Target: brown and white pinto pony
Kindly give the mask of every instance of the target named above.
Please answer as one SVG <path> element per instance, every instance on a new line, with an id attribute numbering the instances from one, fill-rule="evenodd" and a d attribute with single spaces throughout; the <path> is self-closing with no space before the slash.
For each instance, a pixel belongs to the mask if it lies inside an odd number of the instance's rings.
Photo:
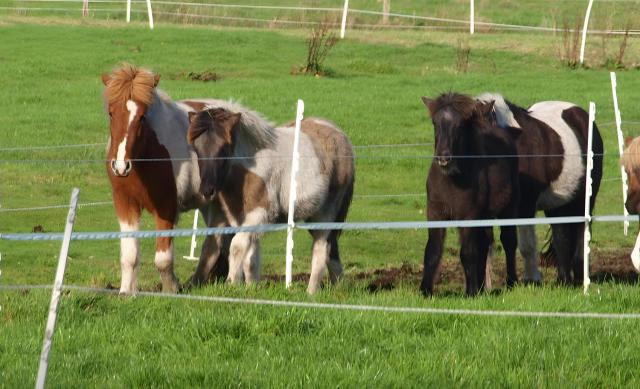
<path id="1" fill-rule="evenodd" d="M 192 115 L 188 138 L 199 158 L 201 183 L 200 192 L 211 201 L 219 200 L 229 222 L 234 226 L 251 226 L 286 220 L 288 209 L 291 161 L 294 132 L 293 124 L 275 128 L 258 114 L 229 101 L 225 106 L 209 108 Z M 352 197 L 354 181 L 354 166 L 352 145 L 346 135 L 334 124 L 324 119 L 308 118 L 302 121 L 299 148 L 301 157 L 295 205 L 295 219 L 313 222 L 341 222 L 345 220 Z M 311 275 L 307 291 L 312 294 L 321 288 L 324 271 L 328 266 L 331 283 L 337 281 L 342 272 L 338 246 L 339 230 L 310 230 L 313 240 Z M 251 232 L 236 233 L 230 244 L 228 280 L 232 283 L 258 281 L 260 260 L 259 234 Z"/>
<path id="2" fill-rule="evenodd" d="M 629 142 L 626 147 L 621 158 L 621 165 L 623 166 L 628 177 L 627 199 L 624 206 L 631 215 L 640 214 L 640 136 Z M 639 233 L 633 250 L 631 254 L 631 259 L 636 271 L 640 272 L 640 233 Z"/>
<path id="3" fill-rule="evenodd" d="M 179 212 L 199 208 L 204 216 L 221 214 L 216 204 L 209 203 L 199 194 L 200 178 L 196 156 L 187 143 L 188 113 L 215 100 L 198 100 L 174 102 L 163 92 L 157 89 L 159 76 L 146 69 L 140 69 L 125 63 L 110 74 L 103 74 L 102 79 L 105 86 L 104 96 L 110 124 L 110 136 L 107 148 L 107 171 L 111 184 L 115 211 L 119 221 L 121 231 L 138 231 L 141 211 L 145 209 L 153 215 L 157 230 L 172 230 L 178 219 Z M 120 294 L 134 294 L 137 290 L 137 271 L 140 253 L 138 240 L 134 238 L 121 238 L 121 278 Z M 160 273 L 163 292 L 176 292 L 180 287 L 173 270 L 173 246 L 171 237 L 157 237 L 156 242 L 155 264 Z M 210 272 L 227 274 L 223 266 L 214 266 L 220 254 L 221 237 L 208 236 L 203 247 L 200 263 L 191 281 L 197 284 L 206 280 Z M 207 224 L 211 226 L 226 224 L 209 216 Z"/>
<path id="4" fill-rule="evenodd" d="M 494 103 L 493 119 L 503 128 L 516 128 L 522 130 L 517 142 L 519 163 L 521 195 L 519 211 L 519 218 L 533 218 L 537 210 L 543 210 L 548 217 L 584 216 L 586 164 L 589 116 L 585 110 L 573 103 L 557 101 L 544 101 L 536 103 L 527 109 L 515 105 L 498 94 L 486 93 L 476 98 L 481 101 Z M 584 223 L 552 224 L 551 244 L 557 259 L 558 280 L 562 283 L 582 284 L 583 275 L 583 239 Z M 518 243 L 520 251 L 525 260 L 525 281 L 538 283 L 542 280 L 538 268 L 538 256 L 535 226 L 519 226 L 518 231 Z M 593 135 L 594 166 L 592 173 L 592 193 L 588 209 L 593 210 L 602 177 L 603 143 L 597 127 L 594 122 Z"/>

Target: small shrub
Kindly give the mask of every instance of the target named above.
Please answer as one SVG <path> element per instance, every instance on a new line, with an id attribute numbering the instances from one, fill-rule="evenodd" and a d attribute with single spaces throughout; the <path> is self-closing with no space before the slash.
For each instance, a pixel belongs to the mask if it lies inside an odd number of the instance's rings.
<path id="1" fill-rule="evenodd" d="M 294 74 L 300 73 L 305 74 L 310 74 L 316 76 L 321 76 L 326 74 L 327 70 L 324 65 L 324 62 L 329 52 L 335 45 L 338 41 L 336 34 L 330 30 L 331 23 L 325 20 L 321 22 L 313 28 L 307 42 L 307 55 L 306 64 L 297 71 L 293 71 Z"/>
<path id="2" fill-rule="evenodd" d="M 576 17 L 573 28 L 570 27 L 569 21 L 565 18 L 563 21 L 563 28 L 562 33 L 563 43 L 559 53 L 560 60 L 565 65 L 573 69 L 579 66 L 579 55 L 580 33 L 580 24 L 579 17 Z"/>

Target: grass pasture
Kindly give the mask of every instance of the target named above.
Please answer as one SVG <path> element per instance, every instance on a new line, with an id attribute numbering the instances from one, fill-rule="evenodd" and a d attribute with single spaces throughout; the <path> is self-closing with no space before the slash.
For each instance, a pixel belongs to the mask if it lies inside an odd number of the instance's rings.
<path id="1" fill-rule="evenodd" d="M 592 64 L 591 68 L 572 70 L 561 65 L 556 55 L 562 37 L 542 34 L 480 34 L 471 38 L 451 32 L 399 31 L 354 31 L 328 55 L 329 77 L 301 77 L 289 73 L 305 59 L 305 30 L 282 31 L 159 24 L 153 32 L 143 25 L 91 19 L 81 21 L 48 17 L 21 17 L 7 14 L 0 17 L 0 232 L 31 232 L 37 225 L 49 233 L 63 230 L 66 209 L 15 211 L 9 209 L 67 203 L 72 186 L 81 187 L 81 203 L 110 201 L 110 190 L 104 171 L 104 146 L 109 132 L 102 105 L 100 75 L 123 60 L 152 68 L 162 76 L 159 86 L 176 99 L 204 96 L 238 99 L 278 123 L 294 118 L 296 98 L 304 98 L 307 115 L 328 117 L 340 124 L 356 146 L 391 144 L 422 144 L 397 148 L 358 148 L 356 190 L 348 221 L 424 220 L 424 196 L 385 198 L 367 197 L 376 194 L 422 194 L 432 151 L 433 131 L 419 97 L 454 90 L 472 94 L 495 89 L 524 107 L 540 100 L 569 100 L 586 107 L 591 100 L 597 104 L 597 118 L 605 143 L 605 175 L 594 214 L 620 214 L 622 210 L 616 138 L 608 69 Z M 497 317 L 361 312 L 187 301 L 156 297 L 123 298 L 68 290 L 62 301 L 51 357 L 48 383 L 53 387 L 318 386 L 570 386 L 637 386 L 636 320 Z M 542 287 L 521 286 L 472 299 L 462 298 L 455 231 L 449 233 L 441 283 L 436 298 L 424 299 L 416 291 L 426 231 L 346 231 L 340 239 L 346 279 L 309 298 L 304 281 L 297 281 L 289 292 L 277 278 L 284 274 L 284 234 L 265 235 L 263 246 L 263 272 L 268 280 L 250 288 L 215 284 L 189 293 L 198 295 L 387 306 L 559 312 L 640 313 L 640 296 L 627 259 L 635 238 L 622 236 L 622 225 L 598 223 L 593 225 L 593 266 L 599 272 L 590 294 L 554 285 L 555 270 L 546 270 Z M 0 387 L 29 387 L 35 379 L 50 292 L 46 289 L 22 292 L 0 290 Z M 0 242 L 0 285 L 52 283 L 60 242 Z M 118 241 L 81 241 L 72 243 L 65 282 L 70 285 L 105 287 L 119 284 Z M 637 110 L 638 70 L 618 71 L 618 97 L 627 135 L 640 136 L 640 115 Z M 80 207 L 76 231 L 112 231 L 118 228 L 111 205 Z M 143 240 L 139 282 L 142 290 L 155 290 L 159 278 L 151 260 L 153 241 Z M 294 272 L 308 273 L 310 239 L 301 231 L 296 234 Z M 188 253 L 189 238 L 176 239 L 177 275 L 184 281 L 196 266 L 180 257 Z M 468 72 L 456 69 L 459 41 L 469 42 L 470 52 Z M 188 72 L 215 71 L 220 80 L 207 83 L 188 79 Z M 88 144 L 82 148 L 15 150 L 21 147 Z M 638 39 L 630 39 L 629 62 L 639 62 Z M 380 276 L 405 267 L 406 274 L 387 283 Z M 598 39 L 588 50 L 588 58 L 599 58 Z M 499 248 L 495 268 L 500 277 L 504 262 Z M 191 212 L 181 219 L 180 228 L 191 227 Z M 152 229 L 151 219 L 145 217 L 141 228 Z M 372 294 L 370 284 L 384 286 Z M 614 268 L 616 279 L 605 279 Z"/>

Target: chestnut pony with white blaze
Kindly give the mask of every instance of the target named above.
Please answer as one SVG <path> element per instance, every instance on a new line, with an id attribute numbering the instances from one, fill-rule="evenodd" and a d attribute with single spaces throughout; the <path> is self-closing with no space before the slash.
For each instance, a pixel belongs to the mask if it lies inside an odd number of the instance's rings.
<path id="1" fill-rule="evenodd" d="M 234 103 L 227 102 L 191 115 L 188 138 L 199 158 L 201 182 L 200 190 L 207 199 L 219 200 L 229 222 L 234 226 L 248 226 L 285 221 L 287 216 L 294 128 L 294 123 L 275 128 L 257 113 Z M 300 161 L 295 206 L 295 220 L 314 222 L 341 222 L 345 220 L 352 197 L 354 181 L 354 165 L 352 145 L 347 137 L 335 124 L 323 119 L 308 118 L 302 121 L 299 143 Z M 308 293 L 315 293 L 321 287 L 324 271 L 328 266 L 331 283 L 337 281 L 342 272 L 338 246 L 339 230 L 310 230 L 313 240 L 311 276 L 308 287 Z M 229 252 L 229 282 L 258 282 L 260 259 L 259 233 L 240 232 L 232 239 Z"/>
<path id="2" fill-rule="evenodd" d="M 157 230 L 171 230 L 177 222 L 179 213 L 198 207 L 204 216 L 208 216 L 207 225 L 214 226 L 227 224 L 220 217 L 219 205 L 208 202 L 199 194 L 200 178 L 196 156 L 187 144 L 188 112 L 215 101 L 205 99 L 174 102 L 163 92 L 156 89 L 160 77 L 145 69 L 139 69 L 129 64 L 125 64 L 102 77 L 105 88 L 104 97 L 110 123 L 110 136 L 107 148 L 107 172 L 111 183 L 114 205 L 121 231 L 138 231 L 141 211 L 145 209 L 153 215 Z M 140 252 L 138 238 L 122 238 L 120 259 L 122 275 L 120 294 L 134 294 L 137 290 L 137 272 Z M 163 292 L 176 292 L 180 287 L 173 270 L 173 246 L 171 237 L 157 237 L 156 242 L 155 264 L 160 273 Z M 221 236 L 208 236 L 203 247 L 200 263 L 191 281 L 196 284 L 203 282 L 208 278 L 211 271 L 226 273 L 226 269 L 216 266 L 222 240 Z"/>
<path id="3" fill-rule="evenodd" d="M 494 102 L 493 118 L 500 127 L 520 129 L 521 133 L 516 142 L 519 159 L 520 205 L 518 214 L 520 218 L 533 218 L 537 210 L 542 210 L 547 217 L 584 216 L 587 142 L 589 121 L 589 113 L 573 103 L 558 101 L 544 101 L 536 103 L 527 109 L 515 105 L 498 94 L 486 93 L 476 98 L 484 102 Z M 584 223 L 552 224 L 551 244 L 557 259 L 558 280 L 563 283 L 581 284 L 583 277 L 582 257 L 583 253 Z M 525 260 L 525 281 L 540 282 L 541 276 L 538 267 L 538 253 L 534 226 L 519 226 L 518 231 L 518 247 Z M 588 210 L 593 210 L 602 177 L 603 143 L 597 126 L 593 123 L 593 141 L 594 163 L 592 174 L 592 192 Z"/>

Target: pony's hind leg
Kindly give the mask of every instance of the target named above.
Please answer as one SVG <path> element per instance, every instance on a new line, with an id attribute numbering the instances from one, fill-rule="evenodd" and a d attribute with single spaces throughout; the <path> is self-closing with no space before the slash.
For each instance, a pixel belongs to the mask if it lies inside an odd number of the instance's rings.
<path id="1" fill-rule="evenodd" d="M 330 249 L 329 254 L 328 266 L 330 282 L 333 284 L 337 282 L 341 277 L 343 272 L 343 268 L 341 262 L 339 252 L 338 240 L 339 232 L 335 230 L 330 233 L 329 240 Z"/>
<path id="2" fill-rule="evenodd" d="M 173 238 L 169 237 L 158 237 L 156 240 L 156 251 L 154 261 L 156 267 L 160 274 L 163 292 L 172 293 L 178 292 L 179 288 L 179 284 L 174 272 L 174 266 L 173 261 L 174 257 L 173 242 Z M 173 228 L 174 223 L 158 218 L 156 220 L 156 225 L 158 230 L 168 230 Z"/>
<path id="3" fill-rule="evenodd" d="M 517 243 L 525 262 L 524 273 L 524 280 L 528 283 L 540 283 L 542 280 L 542 276 L 538 268 L 537 238 L 535 231 L 535 226 L 531 225 L 517 226 Z"/>
<path id="4" fill-rule="evenodd" d="M 311 232 L 313 238 L 312 261 L 311 273 L 308 288 L 307 290 L 309 294 L 315 294 L 321 287 L 325 269 L 328 265 L 329 260 L 330 248 L 329 240 L 330 231 L 324 230 L 315 230 Z"/>
<path id="5" fill-rule="evenodd" d="M 135 294 L 137 291 L 137 275 L 139 260 L 139 242 L 137 238 L 127 237 L 125 238 L 121 238 L 120 242 L 121 254 L 120 252 L 121 274 L 121 284 L 119 293 L 124 295 Z M 134 222 L 130 223 L 125 221 L 120 220 L 120 229 L 122 232 L 137 231 L 139 230 L 138 218 L 136 217 Z"/>
<path id="6" fill-rule="evenodd" d="M 572 239 L 572 231 L 573 225 L 567 224 L 556 224 L 552 226 L 552 240 L 554 249 L 556 253 L 557 261 L 558 282 L 565 284 L 569 284 L 572 283 L 572 277 L 571 273 L 572 267 L 572 262 L 575 246 L 575 239 Z"/>

